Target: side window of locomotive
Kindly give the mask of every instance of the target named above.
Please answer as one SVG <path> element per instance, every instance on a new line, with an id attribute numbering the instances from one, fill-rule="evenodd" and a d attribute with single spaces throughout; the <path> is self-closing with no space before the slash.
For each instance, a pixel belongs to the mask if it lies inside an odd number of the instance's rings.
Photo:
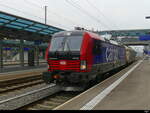
<path id="1" fill-rule="evenodd" d="M 95 39 L 94 40 L 93 50 L 93 54 L 96 54 L 94 55 L 100 54 L 101 51 L 100 50 L 101 44 L 100 46 L 100 41 Z"/>

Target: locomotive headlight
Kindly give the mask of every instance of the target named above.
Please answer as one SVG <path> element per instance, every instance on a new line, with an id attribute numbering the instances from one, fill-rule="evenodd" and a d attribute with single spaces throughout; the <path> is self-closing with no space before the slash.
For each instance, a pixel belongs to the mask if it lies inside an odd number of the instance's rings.
<path id="1" fill-rule="evenodd" d="M 47 66 L 48 70 L 49 68 L 49 63 Z"/>
<path id="2" fill-rule="evenodd" d="M 85 70 L 87 67 L 86 61 L 81 61 L 80 69 L 83 70 Z"/>

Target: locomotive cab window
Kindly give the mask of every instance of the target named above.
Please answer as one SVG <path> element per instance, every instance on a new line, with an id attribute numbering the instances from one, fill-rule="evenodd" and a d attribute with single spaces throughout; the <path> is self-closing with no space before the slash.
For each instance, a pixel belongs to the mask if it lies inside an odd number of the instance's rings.
<path id="1" fill-rule="evenodd" d="M 100 45 L 101 41 L 99 40 L 94 39 L 93 52 L 93 54 L 97 55 L 95 54 L 100 54 L 101 52 L 100 47 L 101 49 L 101 43 Z"/>
<path id="2" fill-rule="evenodd" d="M 82 36 L 73 36 L 69 37 L 66 39 L 64 47 L 64 51 L 80 51 L 82 40 Z"/>
<path id="3" fill-rule="evenodd" d="M 51 52 L 55 52 L 58 51 L 56 52 L 61 51 L 80 51 L 81 46 L 82 42 L 82 38 L 83 40 L 82 36 L 66 36 L 68 37 L 63 36 L 61 37 L 53 37 L 51 41 L 51 46 L 49 51 Z"/>

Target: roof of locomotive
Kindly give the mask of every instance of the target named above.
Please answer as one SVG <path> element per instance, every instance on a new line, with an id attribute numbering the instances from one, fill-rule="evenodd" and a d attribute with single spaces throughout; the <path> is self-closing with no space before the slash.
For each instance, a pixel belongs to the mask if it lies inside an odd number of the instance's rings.
<path id="1" fill-rule="evenodd" d="M 59 32 L 54 34 L 53 37 L 65 36 L 74 35 L 82 35 L 83 36 L 86 32 L 89 36 L 90 35 L 91 38 L 97 39 L 105 41 L 105 40 L 98 35 L 98 34 L 87 31 L 83 30 L 76 30 L 72 31 L 65 31 Z"/>
<path id="2" fill-rule="evenodd" d="M 77 35 L 75 36 L 80 35 L 82 36 L 86 33 L 92 38 L 104 41 L 104 42 L 108 42 L 112 44 L 120 46 L 118 43 L 115 43 L 111 41 L 106 40 L 97 34 L 89 31 L 81 30 L 75 30 L 71 31 L 64 31 L 58 32 L 53 35 L 53 37 L 59 37 L 66 36 L 75 35 L 73 36 Z"/>
<path id="3" fill-rule="evenodd" d="M 86 32 L 84 31 L 77 30 L 73 31 L 65 31 L 59 32 L 54 34 L 53 37 L 65 36 L 74 35 L 82 35 Z"/>

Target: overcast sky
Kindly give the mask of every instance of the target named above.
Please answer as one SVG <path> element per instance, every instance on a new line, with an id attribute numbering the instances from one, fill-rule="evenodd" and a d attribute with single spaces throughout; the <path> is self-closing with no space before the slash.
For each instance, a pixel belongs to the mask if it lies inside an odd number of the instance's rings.
<path id="1" fill-rule="evenodd" d="M 67 30 L 72 29 L 76 26 L 80 26 L 89 29 L 95 28 L 93 29 L 98 30 L 109 30 L 130 29 L 149 29 L 150 27 L 150 19 L 145 19 L 145 16 L 149 16 L 150 14 L 150 0 L 0 0 L 0 10 L 3 11 L 17 15 L 44 23 L 44 6 L 47 5 L 48 7 L 48 24 L 51 25 L 66 29 Z"/>

